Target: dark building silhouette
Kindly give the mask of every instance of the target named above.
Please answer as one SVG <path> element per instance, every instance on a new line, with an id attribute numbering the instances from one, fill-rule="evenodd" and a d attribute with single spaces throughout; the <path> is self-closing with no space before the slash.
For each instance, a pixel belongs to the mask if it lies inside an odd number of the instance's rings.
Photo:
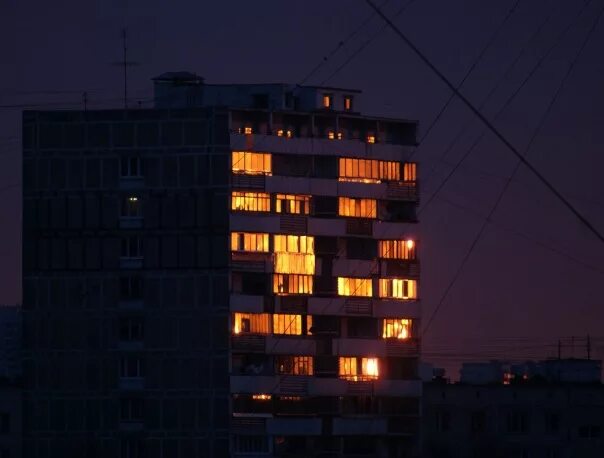
<path id="1" fill-rule="evenodd" d="M 601 361 L 565 359 L 551 360 L 523 365 L 507 365 L 496 362 L 463 365 L 462 382 L 453 384 L 442 378 L 438 378 L 424 385 L 423 400 L 423 456 L 439 458 L 509 457 L 520 458 L 594 458 L 604 456 L 604 388 L 601 382 Z"/>
<path id="2" fill-rule="evenodd" d="M 416 122 L 361 116 L 359 91 L 285 85 L 208 85 L 198 76 L 180 71 L 155 78 L 156 109 L 125 110 L 24 112 L 23 121 L 24 410 L 25 457 L 68 457 L 319 456 L 410 456 L 417 444 L 421 387 L 417 369 L 419 320 L 416 210 L 418 195 L 416 163 L 406 162 L 416 141 Z"/>

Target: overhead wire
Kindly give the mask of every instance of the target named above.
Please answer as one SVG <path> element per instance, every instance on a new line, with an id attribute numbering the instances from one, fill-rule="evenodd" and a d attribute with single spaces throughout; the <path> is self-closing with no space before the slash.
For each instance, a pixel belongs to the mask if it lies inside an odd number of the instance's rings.
<path id="1" fill-rule="evenodd" d="M 457 96 L 484 125 L 505 145 L 507 149 L 523 163 L 565 207 L 574 215 L 576 219 L 592 233 L 600 242 L 604 243 L 604 237 L 596 227 L 569 201 L 561 194 L 558 190 L 531 162 L 524 158 L 515 146 L 503 135 L 469 99 L 459 91 L 443 73 L 424 54 L 377 6 L 373 0 L 365 0 L 368 5 L 375 10 L 397 35 L 439 78 L 451 90 L 455 92 Z"/>
<path id="2" fill-rule="evenodd" d="M 422 336 L 425 336 L 447 297 L 461 275 L 462 271 L 474 251 L 493 215 L 496 211 L 506 192 L 510 185 L 511 181 L 522 164 L 519 160 L 509 178 L 499 193 L 492 207 L 483 222 L 478 232 L 475 236 L 461 263 L 446 288 L 441 298 L 437 304 L 422 332 Z M 523 157 L 527 156 L 557 100 L 563 89 L 577 62 L 590 40 L 599 23 L 604 12 L 604 4 L 599 11 L 574 57 L 571 61 L 566 71 L 531 136 L 523 153 Z"/>

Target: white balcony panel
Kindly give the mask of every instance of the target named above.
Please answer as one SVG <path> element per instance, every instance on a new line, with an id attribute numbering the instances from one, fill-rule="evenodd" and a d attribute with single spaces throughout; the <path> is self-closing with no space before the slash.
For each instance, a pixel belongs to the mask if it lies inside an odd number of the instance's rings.
<path id="1" fill-rule="evenodd" d="M 417 319 L 421 317 L 421 309 L 419 301 L 408 301 L 386 300 L 374 300 L 373 305 L 373 317 L 396 318 L 413 318 Z"/>
<path id="2" fill-rule="evenodd" d="M 384 418 L 333 418 L 333 435 L 383 435 L 387 434 L 387 420 Z"/>
<path id="3" fill-rule="evenodd" d="M 312 154 L 330 156 L 344 156 L 404 161 L 413 153 L 413 146 L 385 144 L 381 143 L 371 144 L 358 140 L 334 140 L 314 138 L 298 138 L 288 139 L 284 137 L 257 134 L 251 135 L 231 134 L 230 137 L 232 149 L 265 152 L 275 152 L 289 154 Z"/>
<path id="4" fill-rule="evenodd" d="M 310 297 L 308 300 L 308 314 L 313 315 L 336 315 L 345 316 L 345 298 L 341 297 L 328 298 Z"/>
<path id="5" fill-rule="evenodd" d="M 358 198 L 386 199 L 387 184 L 383 183 L 368 183 L 346 182 L 339 182 L 338 191 L 337 195 Z"/>
<path id="6" fill-rule="evenodd" d="M 275 176 L 268 176 L 266 179 L 266 192 L 275 193 L 289 193 L 311 195 L 334 196 L 340 195 L 349 197 L 383 199 L 386 195 L 386 183 L 381 183 L 377 184 L 348 182 L 339 182 L 335 179 L 328 179 L 297 177 Z"/>
<path id="7" fill-rule="evenodd" d="M 120 260 L 120 268 L 123 269 L 142 269 L 143 267 L 143 258 L 141 257 L 121 257 Z"/>
<path id="8" fill-rule="evenodd" d="M 338 182 L 333 179 L 325 179 L 301 177 L 277 176 L 266 176 L 266 192 L 275 193 L 281 193 L 313 195 L 323 195 L 332 196 L 337 195 Z"/>
<path id="9" fill-rule="evenodd" d="M 144 377 L 120 377 L 119 382 L 119 389 L 127 391 L 136 391 L 144 389 L 145 381 Z"/>
<path id="10" fill-rule="evenodd" d="M 266 427 L 268 435 L 286 435 L 290 436 L 295 435 L 303 436 L 310 435 L 321 435 L 321 419 L 317 418 L 270 418 L 266 420 Z"/>
<path id="11" fill-rule="evenodd" d="M 350 339 L 345 338 L 341 339 L 333 339 L 333 352 L 335 355 L 348 356 L 361 356 L 384 357 L 386 356 L 386 341 L 382 339 L 362 339 L 352 338 Z"/>
<path id="12" fill-rule="evenodd" d="M 135 189 L 140 189 L 145 187 L 144 177 L 120 177 L 119 184 L 120 189 L 126 190 Z"/>
<path id="13" fill-rule="evenodd" d="M 280 233 L 280 216 L 257 213 L 243 212 L 230 213 L 230 231 L 247 232 L 257 232 Z"/>
<path id="14" fill-rule="evenodd" d="M 251 313 L 263 313 L 264 309 L 264 297 L 256 295 L 230 294 L 230 310 L 235 311 Z"/>
<path id="15" fill-rule="evenodd" d="M 422 380 L 393 380 L 382 379 L 374 381 L 374 395 L 392 396 L 411 397 L 421 397 L 422 391 Z"/>
<path id="16" fill-rule="evenodd" d="M 368 277 L 373 273 L 377 273 L 380 266 L 373 261 L 363 260 L 352 260 L 344 258 L 338 258 L 333 261 L 332 272 L 334 277 L 340 276 L 351 277 L 349 276 L 360 277 Z"/>
<path id="17" fill-rule="evenodd" d="M 408 239 L 419 240 L 419 227 L 417 223 L 412 223 L 390 222 L 374 220 L 373 223 L 373 237 L 377 239 Z"/>
<path id="18" fill-rule="evenodd" d="M 120 219 L 120 228 L 125 229 L 143 228 L 143 218 L 141 217 L 133 217 L 121 216 Z"/>
<path id="19" fill-rule="evenodd" d="M 231 393 L 255 394 L 262 393 L 272 393 L 278 387 L 279 381 L 279 377 L 275 376 L 246 376 L 230 375 L 230 389 Z"/>
<path id="20" fill-rule="evenodd" d="M 118 348 L 119 350 L 128 351 L 140 351 L 144 349 L 144 343 L 141 341 L 119 341 L 118 344 Z"/>
<path id="21" fill-rule="evenodd" d="M 314 377 L 309 380 L 308 387 L 308 392 L 310 396 L 338 396 L 347 394 L 348 381 L 337 378 L 324 378 Z"/>
<path id="22" fill-rule="evenodd" d="M 308 234 L 311 235 L 338 236 L 342 236 L 346 235 L 346 219 L 324 218 L 308 218 Z"/>
<path id="23" fill-rule="evenodd" d="M 305 355 L 314 355 L 316 352 L 316 342 L 311 338 L 298 337 L 300 338 L 289 336 L 267 336 L 266 341 L 266 353 L 269 354 Z"/>
<path id="24" fill-rule="evenodd" d="M 144 307 L 144 303 L 143 299 L 133 299 L 129 300 L 119 300 L 118 304 L 118 308 L 122 309 L 123 310 L 142 310 Z"/>

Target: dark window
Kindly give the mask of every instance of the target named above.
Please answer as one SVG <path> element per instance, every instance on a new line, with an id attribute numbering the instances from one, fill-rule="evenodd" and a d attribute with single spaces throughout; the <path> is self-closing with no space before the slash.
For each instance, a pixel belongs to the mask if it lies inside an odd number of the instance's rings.
<path id="1" fill-rule="evenodd" d="M 142 317 L 129 317 L 120 319 L 120 341 L 127 341 L 131 342 L 136 341 L 142 341 L 144 337 L 144 323 Z"/>
<path id="2" fill-rule="evenodd" d="M 234 435 L 234 452 L 241 453 L 266 453 L 269 451 L 268 442 L 268 436 L 264 435 Z"/>
<path id="3" fill-rule="evenodd" d="M 269 108 L 269 95 L 267 94 L 254 94 L 253 97 L 253 107 L 256 108 L 264 109 Z"/>
<path id="4" fill-rule="evenodd" d="M 8 434 L 10 431 L 10 414 L 6 412 L 2 412 L 1 414 L 0 412 L 0 434 Z"/>
<path id="5" fill-rule="evenodd" d="M 439 432 L 448 432 L 450 429 L 450 413 L 446 411 L 438 411 L 436 414 L 436 431 Z"/>
<path id="6" fill-rule="evenodd" d="M 559 414 L 550 412 L 545 414 L 545 424 L 546 432 L 550 434 L 555 434 L 559 432 L 560 426 L 560 418 Z"/>
<path id="7" fill-rule="evenodd" d="M 346 396 L 341 398 L 342 400 L 342 414 L 345 415 L 369 414 L 373 414 L 377 413 L 377 406 L 374 397 L 368 396 Z"/>
<path id="8" fill-rule="evenodd" d="M 292 176 L 310 176 L 312 168 L 312 156 L 306 155 L 284 154 L 273 154 L 272 159 L 272 171 L 273 175 Z"/>
<path id="9" fill-rule="evenodd" d="M 486 429 L 486 415 L 484 411 L 475 411 L 477 412 L 472 412 L 471 417 L 471 431 L 474 433 L 483 433 Z"/>
<path id="10" fill-rule="evenodd" d="M 599 425 L 584 425 L 579 427 L 579 437 L 587 439 L 595 439 L 600 438 L 601 433 L 601 429 Z"/>
<path id="11" fill-rule="evenodd" d="M 362 436 L 352 436 L 350 437 L 344 436 L 343 441 L 343 450 L 345 454 L 360 454 L 373 455 L 376 451 L 376 445 L 375 438 L 368 436 Z"/>
<path id="12" fill-rule="evenodd" d="M 143 412 L 144 404 L 143 399 L 139 398 L 126 398 L 120 400 L 120 421 L 141 421 L 143 417 Z"/>
<path id="13" fill-rule="evenodd" d="M 267 278 L 266 274 L 246 272 L 234 272 L 232 275 L 232 288 L 234 292 L 242 294 L 263 295 L 267 293 Z"/>
<path id="14" fill-rule="evenodd" d="M 338 253 L 338 244 L 337 237 L 323 236 L 315 236 L 315 253 L 318 255 L 334 255 Z"/>
<path id="15" fill-rule="evenodd" d="M 528 414 L 525 412 L 509 412 L 507 416 L 507 429 L 508 433 L 516 433 L 516 434 L 529 432 L 528 431 L 529 426 L 528 421 Z"/>
<path id="16" fill-rule="evenodd" d="M 120 175 L 123 177 L 142 177 L 142 170 L 141 159 L 137 156 L 123 156 L 121 159 Z"/>
<path id="17" fill-rule="evenodd" d="M 127 357 L 122 357 L 120 361 L 120 377 L 129 378 L 134 378 L 143 377 L 144 375 L 143 361 L 142 358 L 135 356 L 129 356 Z"/>
<path id="18" fill-rule="evenodd" d="M 122 239 L 121 250 L 121 257 L 126 258 L 138 258 L 142 257 L 142 241 L 141 237 L 137 236 L 127 236 Z"/>
<path id="19" fill-rule="evenodd" d="M 378 336 L 377 322 L 375 319 L 362 317 L 364 318 L 347 318 L 347 335 L 350 337 L 354 337 L 377 338 Z"/>
<path id="20" fill-rule="evenodd" d="M 338 179 L 338 158 L 335 156 L 314 156 L 314 161 L 313 176 L 319 178 L 323 178 Z"/>
<path id="21" fill-rule="evenodd" d="M 378 216 L 380 220 L 394 222 L 414 222 L 417 220 L 416 211 L 416 205 L 414 202 L 398 201 L 380 201 L 378 204 Z"/>
<path id="22" fill-rule="evenodd" d="M 126 277 L 120 277 L 120 299 L 125 300 L 135 300 L 142 299 L 142 278 L 138 276 L 130 276 Z"/>
<path id="23" fill-rule="evenodd" d="M 346 241 L 346 257 L 349 259 L 366 260 L 370 260 L 374 259 L 377 255 L 377 245 L 376 240 L 365 238 L 348 238 Z"/>
<path id="24" fill-rule="evenodd" d="M 333 217 L 337 216 L 338 212 L 338 201 L 337 197 L 331 196 L 317 196 L 313 197 L 314 207 L 314 215 L 322 217 Z"/>

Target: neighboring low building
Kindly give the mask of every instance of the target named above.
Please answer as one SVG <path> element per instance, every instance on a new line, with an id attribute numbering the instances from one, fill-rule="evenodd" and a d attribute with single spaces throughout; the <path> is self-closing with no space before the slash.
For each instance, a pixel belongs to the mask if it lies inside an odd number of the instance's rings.
<path id="1" fill-rule="evenodd" d="M 14 458 L 21 457 L 22 424 L 21 415 L 22 389 L 22 371 L 20 354 L 21 342 L 21 308 L 17 306 L 0 306 L 0 458 Z"/>
<path id="2" fill-rule="evenodd" d="M 499 457 L 538 458 L 603 457 L 604 453 L 603 431 L 604 427 L 604 390 L 599 377 L 594 379 L 595 370 L 600 371 L 600 361 L 578 360 L 551 360 L 541 362 L 509 366 L 509 371 L 503 369 L 501 379 L 482 382 L 488 378 L 484 375 L 497 373 L 495 361 L 483 365 L 484 371 L 479 371 L 476 365 L 463 373 L 462 380 L 468 381 L 470 373 L 475 377 L 471 383 L 446 383 L 442 377 L 424 385 L 423 410 L 423 451 L 425 457 L 452 458 Z"/>

